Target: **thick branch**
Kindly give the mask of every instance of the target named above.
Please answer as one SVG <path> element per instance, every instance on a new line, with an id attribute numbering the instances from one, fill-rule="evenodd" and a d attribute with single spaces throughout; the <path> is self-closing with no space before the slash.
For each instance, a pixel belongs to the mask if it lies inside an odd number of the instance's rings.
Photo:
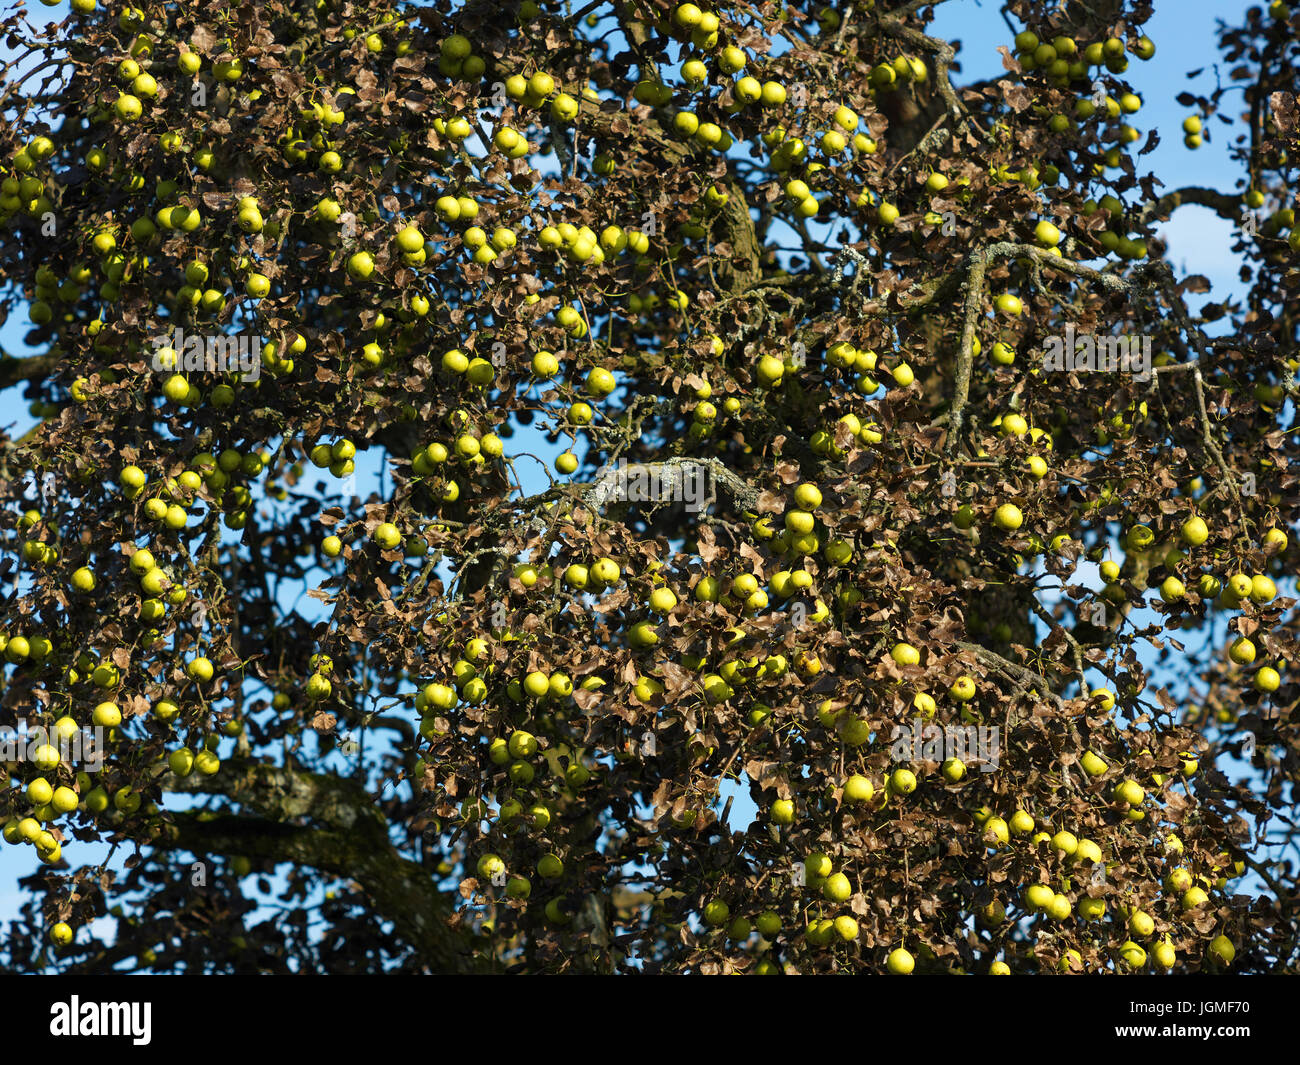
<path id="1" fill-rule="evenodd" d="M 387 836 L 387 821 L 362 788 L 348 779 L 250 762 L 226 762 L 218 775 L 178 778 L 168 773 L 163 779 L 164 787 L 175 792 L 218 794 L 258 815 L 250 817 L 194 811 L 176 812 L 157 844 L 201 854 L 239 855 L 278 862 L 290 862 L 354 880 L 371 901 L 378 916 L 392 924 L 397 937 L 410 944 L 430 971 L 448 973 L 475 969 L 472 938 L 448 925 L 450 906 L 426 868 L 400 855 Z"/>
<path id="2" fill-rule="evenodd" d="M 739 509 L 752 510 L 757 506 L 760 490 L 737 475 L 717 458 L 688 457 L 643 463 L 635 463 L 605 468 L 593 481 L 560 485 L 507 504 L 503 509 L 513 514 L 534 512 L 557 500 L 576 497 L 592 509 L 602 509 L 608 502 L 621 501 L 619 482 L 638 481 L 643 478 L 656 479 L 665 486 L 678 484 L 685 478 L 707 471 L 728 489 Z"/>
<path id="3" fill-rule="evenodd" d="M 1212 209 L 1217 215 L 1235 224 L 1241 222 L 1243 206 L 1240 196 L 1222 193 L 1214 189 L 1194 186 L 1175 190 L 1145 204 L 1139 213 L 1138 224 L 1144 225 L 1157 218 L 1166 216 L 1179 206 L 1198 205 Z"/>
<path id="4" fill-rule="evenodd" d="M 952 403 L 949 416 L 948 437 L 944 448 L 950 455 L 955 448 L 962 426 L 965 406 L 968 398 L 972 367 L 974 335 L 977 320 L 980 314 L 985 277 L 989 260 L 987 251 L 979 250 L 971 255 L 963 317 L 963 330 Z"/>
<path id="5" fill-rule="evenodd" d="M 598 509 L 608 501 L 620 497 L 615 494 L 620 480 L 656 477 L 667 486 L 677 485 L 687 477 L 696 476 L 705 471 L 711 473 L 714 479 L 726 486 L 739 508 L 752 511 L 758 504 L 759 490 L 737 475 L 717 458 L 672 458 L 658 462 L 635 464 L 608 469 L 590 484 L 577 486 L 584 501 Z"/>
<path id="6" fill-rule="evenodd" d="M 61 357 L 50 353 L 24 358 L 18 358 L 7 354 L 0 356 L 0 390 L 6 389 L 20 382 L 35 378 L 49 376 L 57 370 Z"/>
<path id="7" fill-rule="evenodd" d="M 1013 679 L 1032 686 L 1034 691 L 1040 691 L 1044 697 L 1050 700 L 1058 707 L 1064 706 L 1064 700 L 1052 689 L 1050 681 L 1044 676 L 1014 662 L 980 645 L 966 642 L 959 642 L 955 645 L 960 649 L 972 652 L 980 663 L 988 668 L 1001 672 Z"/>

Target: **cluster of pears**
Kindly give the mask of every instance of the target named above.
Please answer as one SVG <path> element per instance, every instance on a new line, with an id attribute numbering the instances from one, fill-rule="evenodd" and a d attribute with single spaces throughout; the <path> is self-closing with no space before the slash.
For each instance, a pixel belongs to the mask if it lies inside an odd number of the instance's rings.
<path id="1" fill-rule="evenodd" d="M 20 213 L 34 219 L 40 219 L 54 208 L 46 187 L 48 176 L 41 173 L 43 167 L 55 152 L 56 147 L 50 136 L 38 135 L 29 140 L 25 146 L 16 150 L 11 158 L 10 166 L 0 182 L 0 223 L 8 222 Z"/>
<path id="2" fill-rule="evenodd" d="M 472 42 L 462 34 L 453 34 L 441 41 L 438 65 L 439 72 L 447 76 L 467 81 L 476 81 L 482 78 L 486 69 L 486 63 L 481 56 L 474 54 Z M 404 24 L 400 21 L 396 24 L 400 27 Z"/>
<path id="3" fill-rule="evenodd" d="M 446 421 L 454 436 L 448 444 L 435 440 L 417 449 L 412 456 L 413 472 L 419 477 L 442 478 L 441 486 L 434 486 L 444 503 L 455 503 L 468 483 L 464 478 L 480 476 L 488 472 L 492 463 L 504 455 L 504 441 L 495 431 L 480 431 L 470 413 L 462 409 L 453 411 Z M 454 479 L 447 471 L 448 462 L 455 463 L 460 472 Z M 455 372 L 461 360 L 454 360 L 449 372 Z"/>
<path id="4" fill-rule="evenodd" d="M 549 111 L 551 118 L 559 122 L 573 122 L 580 109 L 580 100 L 562 89 L 557 90 L 558 86 L 554 78 L 546 71 L 537 71 L 528 76 L 517 73 L 509 76 L 503 84 L 504 90 L 510 99 L 528 108 L 540 110 L 550 101 Z M 580 97 L 595 103 L 599 98 L 595 90 L 588 85 L 581 90 Z"/>
<path id="5" fill-rule="evenodd" d="M 455 435 L 448 443 L 436 440 L 416 448 L 411 457 L 411 467 L 415 477 L 431 479 L 434 496 L 444 503 L 455 503 L 460 497 L 467 479 L 484 474 L 493 460 L 499 459 L 504 453 L 504 441 L 495 432 L 480 432 L 473 427 L 471 415 L 462 409 L 452 413 L 448 421 Z M 309 452 L 310 462 L 319 468 L 328 469 L 335 477 L 345 477 L 354 471 L 356 447 L 350 440 L 342 439 L 331 444 L 318 442 Z M 406 556 L 417 560 L 427 554 L 429 543 L 422 531 L 405 535 L 393 522 L 381 522 L 371 532 L 371 538 L 386 552 L 404 544 Z M 444 356 L 444 368 L 449 372 L 464 372 L 461 362 L 480 363 L 485 360 L 468 360 L 462 351 L 455 350 Z M 329 558 L 338 558 L 343 551 L 344 541 L 340 536 L 332 534 L 325 537 L 321 544 L 322 553 Z M 444 527 L 434 523 L 428 529 L 438 531 Z M 452 467 L 458 471 L 454 477 L 448 471 Z"/>
<path id="6" fill-rule="evenodd" d="M 72 716 L 66 713 L 51 724 L 47 741 L 34 747 L 32 765 L 36 774 L 24 784 L 19 781 L 28 810 L 26 817 L 16 814 L 4 825 L 3 838 L 10 844 L 32 843 L 43 863 L 54 864 L 61 860 L 62 849 L 52 829 L 58 820 L 81 810 L 94 818 L 109 811 L 129 817 L 142 809 L 142 796 L 128 785 L 117 788 L 111 796 L 104 785 L 96 785 L 88 772 L 65 770 L 59 745 L 71 744 L 83 726 Z M 210 776 L 220 769 L 220 760 L 215 752 L 221 737 L 210 733 L 197 753 L 184 746 L 171 752 L 166 760 L 171 770 L 184 777 L 195 769 Z M 70 686 L 78 683 L 88 673 L 98 689 L 115 689 L 122 681 L 120 670 L 110 662 L 97 663 L 91 653 L 83 651 L 65 671 L 65 679 Z M 89 723 L 105 732 L 109 747 L 122 739 L 123 714 L 118 704 L 108 697 L 94 706 Z M 152 704 L 153 716 L 167 725 L 178 717 L 181 710 L 173 700 L 162 697 Z M 188 664 L 192 680 L 211 679 L 212 668 L 207 659 L 195 658 Z M 240 725 L 232 720 L 224 728 L 226 735 L 237 735 Z M 156 814 L 156 807 L 150 803 L 145 813 Z"/>
<path id="7" fill-rule="evenodd" d="M 1048 130 L 1060 134 L 1075 130 L 1078 122 L 1100 116 L 1112 122 L 1140 110 L 1143 102 L 1136 93 L 1126 92 L 1115 98 L 1094 87 L 1095 67 L 1103 66 L 1114 75 L 1127 70 L 1129 54 L 1145 60 L 1155 55 L 1155 45 L 1145 35 L 1127 43 L 1117 36 L 1081 46 L 1073 37 L 1061 35 L 1046 42 L 1027 29 L 1016 36 L 1017 58 L 1025 72 L 1041 71 L 1054 87 L 1079 90 L 1072 113 L 1049 113 L 1041 107 L 1037 110 L 1047 121 Z M 1145 242 L 1131 239 L 1122 228 L 1123 205 L 1113 197 L 1105 197 L 1100 206 L 1110 211 L 1115 224 L 1100 233 L 1098 238 L 1104 248 L 1124 259 L 1140 259 L 1146 256 Z M 1101 161 L 1093 166 L 1092 173 L 1097 174 L 1122 166 L 1123 148 L 1139 140 L 1140 132 L 1129 124 L 1120 122 L 1113 131 L 1113 144 L 1104 150 Z M 1048 184 L 1057 184 L 1060 172 L 1051 167 L 1053 174 L 1043 174 Z M 1193 132 L 1200 133 L 1198 120 L 1184 126 L 1190 137 Z M 1099 205 L 1091 201 L 1084 207 L 1087 213 L 1095 213 Z"/>
<path id="8" fill-rule="evenodd" d="M 272 464 L 275 455 L 265 449 L 241 452 L 233 448 L 225 448 L 218 455 L 208 451 L 201 452 L 190 459 L 190 467 L 174 478 L 164 478 L 159 495 L 147 499 L 144 506 L 145 516 L 176 532 L 183 532 L 188 522 L 188 509 L 195 505 L 199 491 L 205 487 L 213 503 L 223 508 L 223 523 L 228 530 L 244 529 L 253 500 L 249 483 L 263 474 Z M 138 466 L 127 466 L 118 476 L 127 498 L 133 500 L 144 495 L 148 477 Z M 269 493 L 283 498 L 285 494 L 282 488 L 268 489 Z"/>
<path id="9" fill-rule="evenodd" d="M 850 372 L 854 375 L 854 391 L 865 398 L 873 396 L 884 387 L 877 373 L 882 370 L 890 376 L 897 387 L 908 388 L 915 380 L 915 372 L 905 360 L 896 360 L 892 366 L 879 363 L 876 351 L 859 349 L 844 340 L 831 344 L 826 351 L 825 360 L 829 367 Z"/>
<path id="10" fill-rule="evenodd" d="M 922 83 L 928 80 L 929 72 L 925 63 L 915 56 L 898 55 L 891 61 L 878 63 L 872 70 L 870 77 L 870 83 L 874 91 L 883 92 L 894 90 L 909 82 Z"/>
<path id="11" fill-rule="evenodd" d="M 546 831 L 555 816 L 554 804 L 545 796 L 561 788 L 576 796 L 592 778 L 592 771 L 576 751 L 563 746 L 556 749 L 557 759 L 538 760 L 544 745 L 528 728 L 510 727 L 505 734 L 490 738 L 483 751 L 491 774 L 502 774 L 503 799 L 494 811 L 483 797 L 471 796 L 461 804 L 461 817 L 468 826 L 491 822 L 490 832 L 509 837 L 529 837 L 546 847 Z M 414 701 L 422 719 L 420 734 L 431 740 L 441 735 L 446 723 L 437 716 L 456 706 L 461 699 L 476 705 L 482 702 L 487 690 L 478 671 L 491 672 L 488 643 L 479 637 L 468 641 L 453 669 L 455 686 L 434 682 L 419 688 Z M 548 722 L 547 710 L 566 701 L 573 692 L 573 682 L 564 672 L 536 670 L 509 682 L 508 693 L 516 704 L 527 704 L 536 721 Z M 505 889 L 505 898 L 525 904 L 532 894 L 531 877 L 509 871 L 506 858 L 490 850 L 480 855 L 474 867 L 480 880 Z M 532 866 L 545 885 L 556 885 L 565 875 L 563 854 L 544 849 Z M 565 924 L 571 916 L 557 898 L 544 905 L 545 918 L 553 924 Z M 538 770 L 543 765 L 552 770 L 549 776 L 539 779 Z M 598 686 L 594 677 L 583 685 L 590 690 Z M 531 840 L 522 842 L 525 849 L 538 845 Z"/>
<path id="12" fill-rule="evenodd" d="M 334 669 L 332 657 L 320 652 L 313 654 L 309 660 L 309 666 L 312 671 L 304 685 L 304 694 L 310 702 L 319 703 L 329 699 L 333 692 L 333 685 L 330 678 Z"/>
<path id="13" fill-rule="evenodd" d="M 1127 71 L 1129 54 L 1147 61 L 1155 55 L 1155 45 L 1149 37 L 1141 36 L 1131 42 L 1115 36 L 1081 46 L 1073 37 L 1059 35 L 1046 42 L 1032 31 L 1026 30 L 1015 35 L 1016 58 L 1025 72 L 1041 71 L 1054 87 L 1067 89 L 1080 82 L 1089 82 L 1095 68 L 1103 66 L 1113 75 Z"/>
<path id="14" fill-rule="evenodd" d="M 688 438 L 693 441 L 702 441 L 710 437 L 716 429 L 720 412 L 719 406 L 712 402 L 713 390 L 707 381 L 694 388 L 694 404 L 690 406 L 691 422 L 687 431 Z M 734 395 L 721 400 L 721 413 L 731 417 L 739 414 L 742 409 L 742 400 Z M 721 354 L 723 348 L 722 341 L 714 336 L 711 348 L 714 354 Z"/>
<path id="15" fill-rule="evenodd" d="M 1104 210 L 1110 217 L 1109 227 L 1100 231 L 1097 240 L 1106 251 L 1111 252 L 1126 260 L 1140 260 L 1147 256 L 1148 248 L 1145 240 L 1139 237 L 1135 239 L 1127 235 L 1132 231 L 1125 222 L 1125 205 L 1116 197 L 1107 193 L 1096 201 L 1089 199 L 1083 205 L 1084 215 L 1092 215 Z"/>
<path id="16" fill-rule="evenodd" d="M 36 270 L 34 286 L 30 293 L 29 319 L 36 325 L 47 325 L 58 319 L 59 323 L 75 320 L 70 312 L 84 297 L 95 280 L 95 270 L 88 262 L 78 262 L 67 269 L 63 277 L 51 266 L 43 264 Z M 130 255 L 118 249 L 115 228 L 110 224 L 99 229 L 89 243 L 98 256 L 96 261 L 101 282 L 97 291 L 101 302 L 108 303 L 118 299 L 122 280 L 147 270 L 150 259 L 137 247 Z M 104 324 L 100 321 L 88 324 L 87 335 L 95 338 Z"/>
<path id="17" fill-rule="evenodd" d="M 815 142 L 822 154 L 822 160 L 809 159 L 809 145 L 803 139 L 788 132 L 784 126 L 777 125 L 761 136 L 768 153 L 768 165 L 778 174 L 800 173 L 805 181 L 832 166 L 840 165 L 842 160 L 838 158 L 849 147 L 855 154 L 872 155 L 878 151 L 878 142 L 866 132 L 856 132 L 861 120 L 852 109 L 842 105 L 835 111 L 830 127 L 815 134 Z M 813 217 L 816 213 L 809 202 L 811 195 L 795 194 L 787 187 L 787 199 L 794 203 L 796 216 L 804 218 Z M 873 201 L 873 194 L 867 191 L 858 198 L 857 206 L 862 207 Z"/>
<path id="18" fill-rule="evenodd" d="M 532 891 L 532 882 L 530 878 L 518 873 L 509 873 L 505 860 L 495 853 L 489 852 L 480 856 L 475 865 L 476 873 L 482 882 L 503 885 L 506 898 L 524 903 L 530 898 Z M 541 856 L 535 863 L 536 874 L 545 882 L 557 883 L 564 875 L 565 867 L 560 855 L 548 853 Z M 569 923 L 573 916 L 559 896 L 548 900 L 543 909 L 546 920 L 553 925 L 561 926 Z M 485 922 L 485 928 L 490 928 L 490 922 Z"/>
<path id="19" fill-rule="evenodd" d="M 1236 572 L 1225 578 L 1213 559 L 1206 559 L 1210 566 L 1189 566 L 1188 551 L 1195 553 L 1210 539 L 1210 527 L 1202 516 L 1194 513 L 1183 521 L 1178 529 L 1178 545 L 1162 548 L 1157 545 L 1157 535 L 1148 525 L 1138 523 L 1125 533 L 1124 546 L 1133 554 L 1145 553 L 1157 559 L 1168 573 L 1159 585 L 1160 596 L 1165 603 L 1176 604 L 1188 594 L 1186 581 L 1192 581 L 1200 596 L 1221 610 L 1240 611 L 1246 602 L 1265 607 L 1279 595 L 1276 583 L 1267 573 Z M 1255 664 L 1258 654 L 1256 641 L 1238 634 L 1227 649 L 1228 658 L 1239 666 L 1256 666 L 1251 682 L 1257 691 L 1270 695 L 1279 689 L 1285 662 Z M 1123 568 L 1118 561 L 1107 559 L 1099 563 L 1101 575 L 1106 582 L 1102 596 L 1116 602 L 1122 601 L 1127 595 L 1119 584 Z M 1284 530 L 1272 528 L 1265 532 L 1260 547 L 1271 558 L 1286 549 L 1288 540 Z"/>
<path id="20" fill-rule="evenodd" d="M 1089 870 L 1110 869 L 1098 844 L 1063 828 L 1053 833 L 1039 829 L 1034 817 L 1020 808 L 1005 822 L 985 806 L 974 812 L 975 820 L 1001 844 L 1010 836 L 1027 837 L 1030 845 L 1047 847 L 1066 867 L 1057 888 L 1047 883 L 1033 883 L 1024 892 L 1025 911 L 1044 915 L 1056 921 L 1067 921 L 1073 916 L 1084 922 L 1100 922 L 1108 912 L 1106 899 L 1089 895 L 1086 890 Z M 1223 854 L 1214 868 L 1213 875 L 1196 878 L 1184 867 L 1172 867 L 1164 882 L 1165 891 L 1173 897 L 1172 910 L 1178 914 L 1195 914 L 1210 901 L 1206 889 L 1224 889 L 1230 877 L 1243 875 L 1245 864 Z M 1125 777 L 1110 788 L 1112 802 L 1131 820 L 1143 819 L 1147 793 L 1134 779 Z M 1134 905 L 1121 907 L 1125 932 L 1139 939 L 1151 939 L 1157 926 L 1151 916 Z M 1129 969 L 1141 969 L 1147 962 L 1147 952 L 1130 938 L 1118 950 L 1119 960 Z M 1169 935 L 1163 935 L 1152 950 L 1158 967 L 1171 969 L 1177 959 Z M 1171 863 L 1183 854 L 1183 845 L 1176 835 L 1166 832 L 1158 857 Z M 1006 919 L 1006 909 L 995 900 L 979 914 L 981 922 L 995 927 Z M 1090 776 L 1104 775 L 1109 766 L 1090 750 L 1079 763 Z M 1231 953 L 1217 938 L 1210 954 L 1224 963 L 1231 962 Z M 1078 968 L 1082 961 L 1074 950 L 1060 960 L 1060 969 Z M 1073 902 L 1069 894 L 1076 876 L 1082 882 Z M 1094 696 L 1114 702 L 1111 694 L 1100 690 Z M 1195 773 L 1194 760 L 1184 770 Z"/>
<path id="21" fill-rule="evenodd" d="M 727 94 L 718 105 L 724 114 L 737 116 L 753 105 L 771 110 L 783 107 L 793 99 L 785 84 L 775 79 L 764 80 L 743 72 L 750 61 L 744 50 L 728 44 L 714 55 L 712 72 L 704 56 L 689 54 L 680 65 L 680 78 L 690 94 L 702 90 L 711 79 L 727 88 Z M 816 134 L 816 140 L 829 163 L 851 146 L 857 152 L 872 154 L 877 146 L 869 135 L 857 132 L 861 120 L 849 107 L 840 105 L 829 128 Z M 800 138 L 788 135 L 783 127 L 775 127 L 762 137 L 770 153 L 770 165 L 780 173 L 800 167 L 807 177 L 825 168 L 826 163 L 809 161 L 807 144 Z M 684 109 L 674 112 L 670 125 L 679 135 L 709 149 L 725 153 L 734 143 L 733 133 L 712 120 L 702 119 L 695 110 Z M 717 29 L 701 34 L 701 18 L 706 28 L 716 22 L 716 16 L 685 3 L 674 13 L 674 24 L 684 31 L 687 26 L 694 27 L 690 35 L 697 48 L 711 49 L 717 45 Z M 873 75 L 872 92 L 881 84 L 891 88 L 903 80 L 925 80 L 928 74 L 925 64 L 913 58 L 901 57 L 893 64 L 882 64 Z M 674 88 L 661 80 L 643 79 L 633 89 L 635 102 L 664 109 L 673 101 Z M 804 218 L 816 215 L 816 200 L 809 194 L 798 199 L 797 208 Z M 793 100 L 797 107 L 808 106 L 801 88 L 797 86 Z"/>
<path id="22" fill-rule="evenodd" d="M 556 224 L 546 224 L 538 231 L 537 240 L 540 247 L 553 251 L 574 263 L 598 265 L 606 261 L 607 256 L 626 254 L 641 260 L 649 251 L 649 235 L 637 229 L 626 229 L 614 224 L 608 225 L 598 234 L 586 225 L 575 226 L 569 221 L 561 221 Z"/>
<path id="23" fill-rule="evenodd" d="M 836 459 L 842 459 L 847 452 L 837 441 L 841 426 L 845 427 L 850 437 L 863 446 L 871 446 L 881 443 L 884 438 L 882 428 L 875 420 L 865 422 L 852 412 L 848 412 L 824 427 L 815 430 L 810 439 L 810 445 L 814 453 Z"/>
<path id="24" fill-rule="evenodd" d="M 757 934 L 757 948 L 766 952 L 786 930 L 781 915 L 771 908 L 750 916 L 734 913 L 726 900 L 715 896 L 703 906 L 699 914 L 700 924 L 708 929 L 717 929 L 738 945 L 746 943 Z M 806 886 L 832 904 L 842 904 L 852 897 L 853 887 L 845 873 L 835 871 L 832 859 L 822 851 L 808 854 L 801 867 Z M 850 914 L 844 913 L 835 916 L 815 915 L 809 912 L 803 932 L 805 943 L 817 949 L 856 941 L 860 934 L 859 922 Z M 905 948 L 899 947 L 890 951 L 886 958 L 886 967 L 891 974 L 906 975 L 914 971 L 915 959 Z M 779 964 L 766 955 L 758 961 L 753 971 L 757 975 L 775 975 L 781 972 Z"/>

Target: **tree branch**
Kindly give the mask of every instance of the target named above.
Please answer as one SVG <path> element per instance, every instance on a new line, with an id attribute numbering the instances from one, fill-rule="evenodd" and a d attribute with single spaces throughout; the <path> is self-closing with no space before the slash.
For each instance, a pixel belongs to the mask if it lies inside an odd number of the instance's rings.
<path id="1" fill-rule="evenodd" d="M 1240 223 L 1243 209 L 1241 198 L 1235 195 L 1222 193 L 1217 190 L 1203 187 L 1190 186 L 1170 192 L 1143 205 L 1137 220 L 1140 225 L 1144 225 L 1157 218 L 1166 216 L 1179 206 L 1194 205 L 1208 207 L 1221 217 L 1234 223 Z"/>
<path id="2" fill-rule="evenodd" d="M 20 382 L 35 378 L 49 376 L 54 373 L 62 360 L 62 356 L 48 353 L 24 358 L 20 358 L 4 353 L 0 357 L 0 390 L 6 389 Z"/>
<path id="3" fill-rule="evenodd" d="M 425 867 L 400 855 L 387 836 L 387 820 L 358 783 L 348 779 L 244 761 L 228 761 L 217 775 L 179 778 L 169 773 L 161 778 L 165 789 L 179 793 L 219 795 L 252 811 L 258 816 L 212 815 L 210 811 L 174 812 L 157 845 L 190 851 L 197 856 L 209 854 L 238 855 L 278 862 L 292 862 L 355 881 L 371 900 L 379 917 L 392 923 L 395 935 L 412 947 L 429 970 L 448 974 L 476 970 L 473 936 L 448 924 L 451 906 Z"/>

